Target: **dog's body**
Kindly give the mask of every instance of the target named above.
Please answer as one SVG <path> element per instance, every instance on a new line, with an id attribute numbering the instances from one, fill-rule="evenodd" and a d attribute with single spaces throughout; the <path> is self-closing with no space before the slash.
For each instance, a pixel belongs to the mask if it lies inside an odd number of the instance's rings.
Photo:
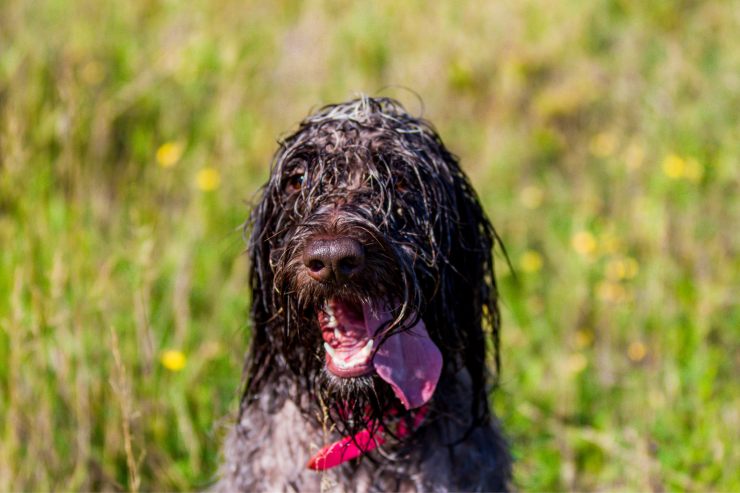
<path id="1" fill-rule="evenodd" d="M 266 398 L 243 414 L 227 444 L 227 461 L 223 469 L 224 478 L 220 486 L 223 491 L 427 491 L 505 491 L 509 475 L 509 461 L 505 443 L 495 424 L 479 427 L 464 440 L 453 446 L 467 432 L 468 426 L 452 418 L 436 420 L 425 427 L 409 446 L 407 454 L 397 461 L 389 461 L 378 455 L 373 462 L 367 457 L 358 463 L 350 463 L 325 471 L 317 472 L 306 468 L 309 457 L 325 444 L 333 439 L 330 434 L 304 417 L 292 401 L 286 401 L 275 410 Z M 446 396 L 461 404 L 468 402 L 462 395 Z"/>
<path id="2" fill-rule="evenodd" d="M 490 354 L 497 369 L 499 320 L 491 251 L 496 238 L 466 177 L 428 122 L 411 117 L 393 100 L 365 98 L 325 108 L 303 121 L 298 131 L 281 144 L 261 200 L 252 215 L 250 244 L 253 330 L 239 419 L 227 441 L 219 489 L 225 491 L 447 491 L 505 491 L 510 479 L 510 460 L 505 441 L 488 406 Z M 344 453 L 353 446 L 358 457 Z"/>

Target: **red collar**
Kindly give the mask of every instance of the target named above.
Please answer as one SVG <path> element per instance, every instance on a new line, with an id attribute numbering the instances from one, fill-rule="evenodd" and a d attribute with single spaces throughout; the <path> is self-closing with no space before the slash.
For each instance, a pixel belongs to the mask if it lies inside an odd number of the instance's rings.
<path id="1" fill-rule="evenodd" d="M 320 471 L 335 467 L 369 452 L 385 443 L 383 426 L 376 421 L 368 421 L 368 426 L 353 436 L 343 438 L 322 448 L 319 452 L 312 456 L 307 465 L 309 469 Z M 414 419 L 413 430 L 419 427 L 428 411 L 428 405 L 424 405 L 411 413 Z M 404 438 L 412 433 L 407 427 L 405 421 L 399 421 L 395 435 L 400 438 Z"/>

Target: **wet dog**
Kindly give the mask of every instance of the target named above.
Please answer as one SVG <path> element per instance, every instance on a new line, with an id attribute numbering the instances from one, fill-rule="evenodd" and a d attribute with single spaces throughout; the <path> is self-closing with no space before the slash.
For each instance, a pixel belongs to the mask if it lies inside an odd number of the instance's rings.
<path id="1" fill-rule="evenodd" d="M 238 420 L 226 442 L 219 489 L 225 491 L 376 491 L 420 490 L 497 491 L 508 489 L 512 467 L 506 443 L 487 402 L 499 369 L 499 314 L 492 251 L 497 237 L 469 181 L 430 123 L 408 114 L 396 100 L 366 97 L 324 108 L 302 121 L 297 131 L 282 141 L 274 158 L 269 179 L 248 222 L 252 308 L 251 343 L 245 367 L 245 382 Z"/>

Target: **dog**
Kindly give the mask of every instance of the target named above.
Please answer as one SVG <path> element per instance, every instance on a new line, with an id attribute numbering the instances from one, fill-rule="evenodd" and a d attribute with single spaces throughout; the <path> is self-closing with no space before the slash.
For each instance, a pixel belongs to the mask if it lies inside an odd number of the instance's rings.
<path id="1" fill-rule="evenodd" d="M 296 131 L 279 143 L 269 178 L 248 221 L 251 294 L 251 341 L 245 365 L 243 390 L 237 421 L 226 440 L 217 491 L 504 491 L 511 486 L 511 460 L 507 442 L 487 402 L 499 371 L 500 319 L 492 249 L 499 240 L 466 176 L 429 121 L 411 116 L 395 99 L 362 97 L 344 103 L 326 106 L 302 121 Z"/>

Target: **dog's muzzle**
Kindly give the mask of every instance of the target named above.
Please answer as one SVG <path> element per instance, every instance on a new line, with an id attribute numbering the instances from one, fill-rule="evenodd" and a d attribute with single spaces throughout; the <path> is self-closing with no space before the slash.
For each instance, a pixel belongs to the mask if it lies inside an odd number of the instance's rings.
<path id="1" fill-rule="evenodd" d="M 352 378 L 374 373 L 389 384 L 407 409 L 417 408 L 427 402 L 433 393 L 441 372 L 442 358 L 440 351 L 430 338 L 423 321 L 412 314 L 413 323 L 400 327 L 397 332 L 387 337 L 386 330 L 394 319 L 392 306 L 399 303 L 383 296 L 367 299 L 351 299 L 330 295 L 317 303 L 317 316 L 325 353 L 326 369 L 337 378 Z M 310 239 L 304 244 L 301 260 L 307 274 L 315 282 L 327 287 L 330 293 L 334 287 L 346 288 L 353 284 L 365 282 L 362 275 L 369 266 L 368 252 L 361 242 L 353 237 L 320 235 Z"/>

